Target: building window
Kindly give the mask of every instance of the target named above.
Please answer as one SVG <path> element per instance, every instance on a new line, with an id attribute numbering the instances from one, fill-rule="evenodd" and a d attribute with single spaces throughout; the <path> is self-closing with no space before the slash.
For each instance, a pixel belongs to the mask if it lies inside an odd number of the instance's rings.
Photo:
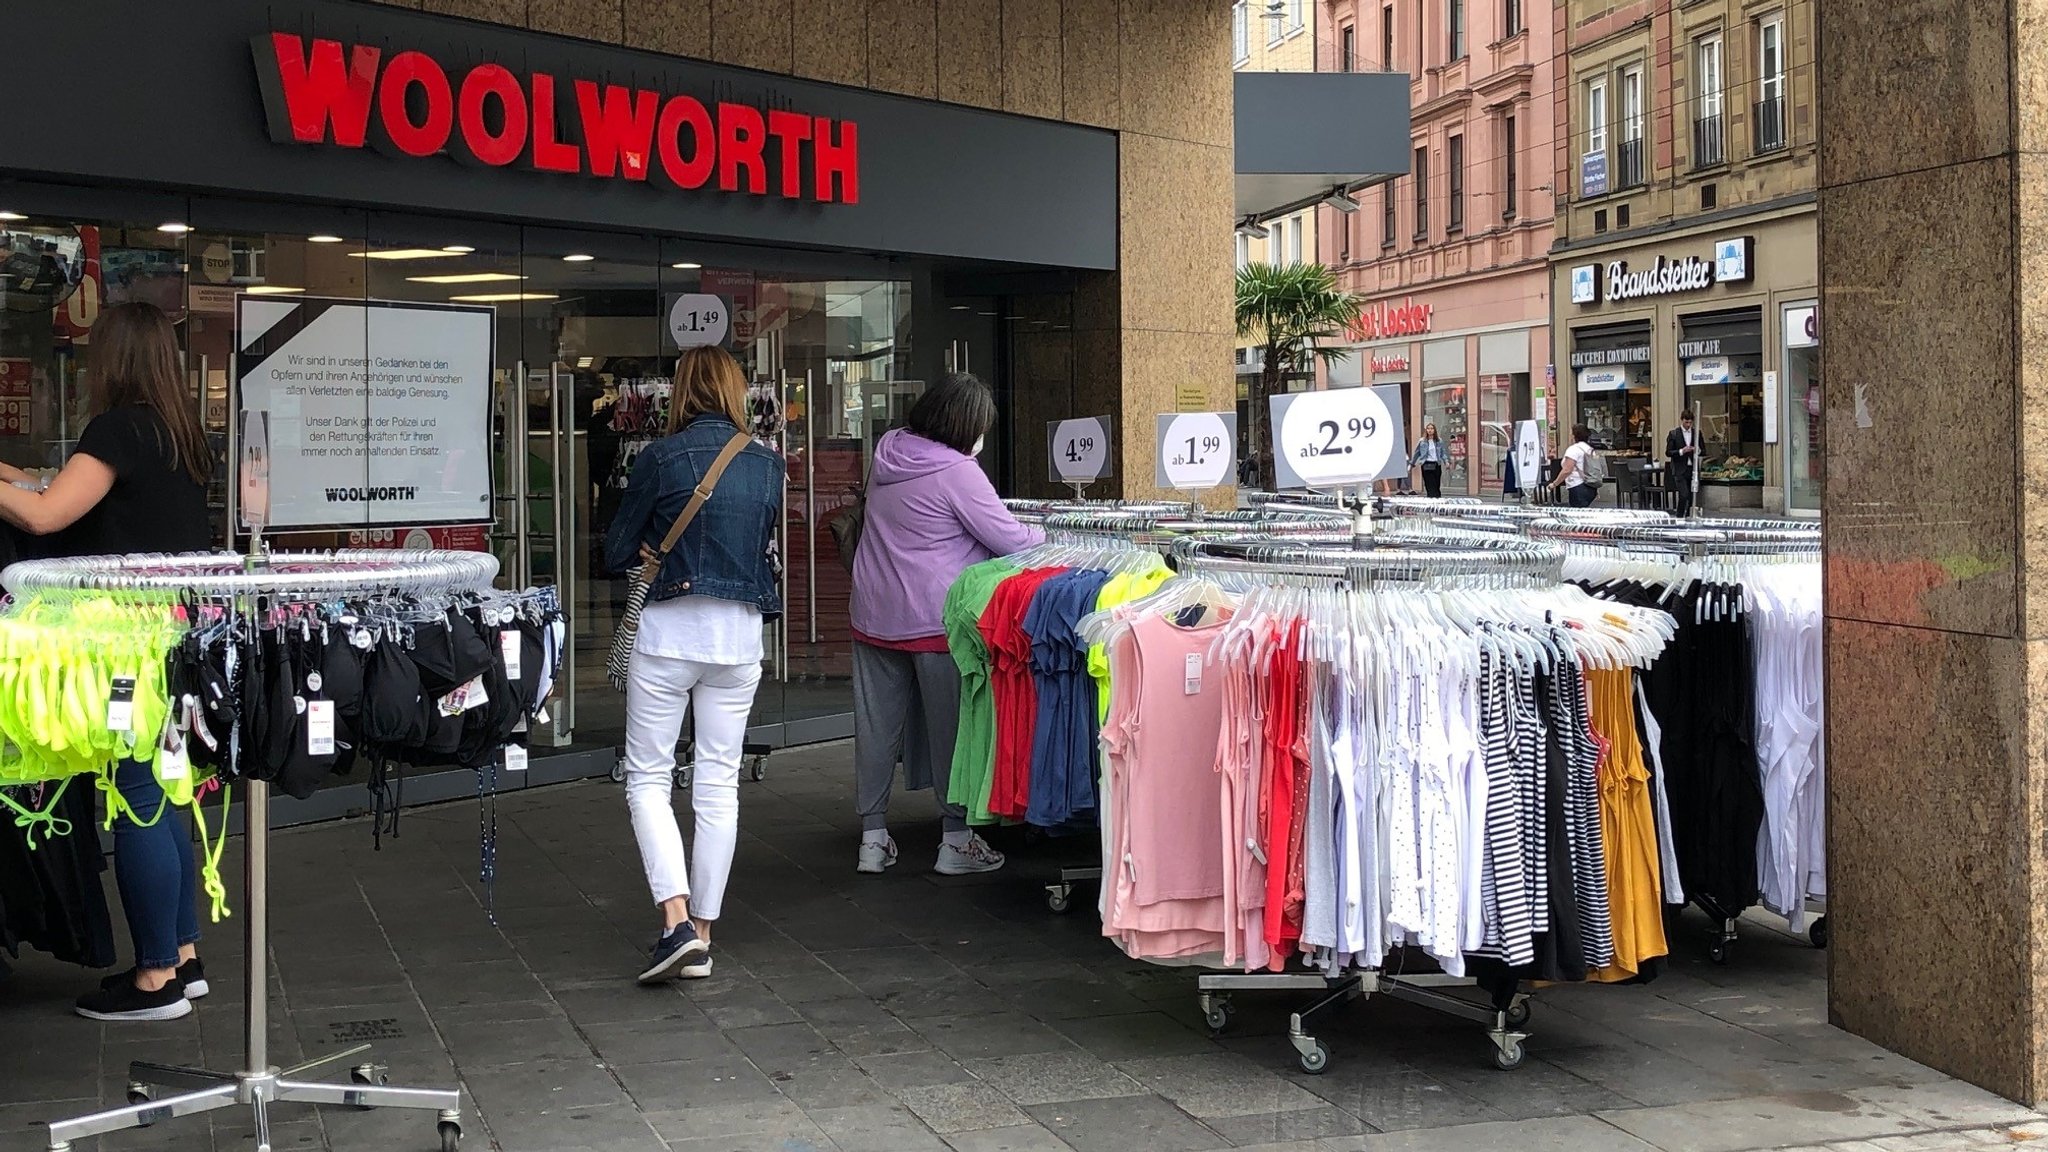
<path id="1" fill-rule="evenodd" d="M 1466 57 L 1465 40 L 1465 0 L 1447 0 L 1448 58 L 1452 62 Z"/>
<path id="2" fill-rule="evenodd" d="M 1249 16 L 1248 3 L 1244 0 L 1239 0 L 1232 6 L 1233 26 L 1234 61 L 1239 64 L 1245 63 L 1249 58 L 1249 37 L 1248 32 Z"/>
<path id="3" fill-rule="evenodd" d="M 1355 26 L 1346 23 L 1340 30 L 1338 67 L 1340 71 L 1351 72 L 1356 70 L 1355 57 Z"/>
<path id="4" fill-rule="evenodd" d="M 1241 232 L 1236 234 L 1235 241 L 1235 255 L 1236 267 L 1241 270 L 1250 263 L 1249 248 L 1249 237 Z"/>
<path id="5" fill-rule="evenodd" d="M 1303 217 L 1296 216 L 1292 221 L 1288 233 L 1288 259 L 1290 263 L 1298 264 L 1303 262 L 1304 252 L 1303 248 L 1304 242 L 1305 222 Z"/>
<path id="6" fill-rule="evenodd" d="M 1447 188 L 1448 197 L 1447 218 L 1447 231 L 1451 233 L 1461 233 L 1464 226 L 1464 140 L 1461 134 L 1449 136 L 1447 156 L 1448 173 Z"/>
<path id="7" fill-rule="evenodd" d="M 1382 206 L 1382 229 L 1381 246 L 1383 250 L 1391 251 L 1395 247 L 1397 228 L 1397 202 L 1392 183 L 1381 186 Z"/>
<path id="8" fill-rule="evenodd" d="M 1504 0 L 1503 17 L 1504 38 L 1510 38 L 1524 31 L 1523 13 L 1521 0 Z"/>
<path id="9" fill-rule="evenodd" d="M 1268 263 L 1278 266 L 1284 263 L 1288 222 L 1284 220 L 1275 220 L 1268 224 Z"/>
<path id="10" fill-rule="evenodd" d="M 1517 121 L 1514 115 L 1508 114 L 1504 121 L 1505 184 L 1503 216 L 1504 221 L 1513 221 L 1518 213 L 1518 183 L 1519 167 Z"/>
<path id="11" fill-rule="evenodd" d="M 1701 38 L 1695 46 L 1695 82 L 1697 90 L 1693 138 L 1693 161 L 1695 167 L 1706 167 L 1720 164 L 1725 160 L 1725 127 L 1723 113 L 1723 61 L 1721 36 L 1715 35 Z"/>
<path id="12" fill-rule="evenodd" d="M 1617 187 L 1630 188 L 1644 185 L 1647 179 L 1644 132 L 1645 119 L 1643 70 L 1640 65 L 1633 65 L 1623 69 L 1620 75 L 1620 139 Z"/>
<path id="13" fill-rule="evenodd" d="M 1417 242 L 1425 242 L 1429 236 L 1428 215 L 1428 148 L 1419 146 L 1413 152 L 1415 205 L 1415 218 L 1414 237 Z"/>
<path id="14" fill-rule="evenodd" d="M 1395 71 L 1395 37 L 1394 8 L 1392 4 L 1388 4 L 1383 7 L 1381 15 L 1382 66 L 1385 71 Z"/>
<path id="15" fill-rule="evenodd" d="M 1291 33 L 1301 30 L 1304 26 L 1304 0 L 1287 0 L 1288 9 L 1287 18 L 1287 31 Z"/>
<path id="16" fill-rule="evenodd" d="M 1755 136 L 1755 152 L 1763 153 L 1783 148 L 1786 144 L 1785 121 L 1785 68 L 1783 30 L 1783 15 L 1767 17 L 1759 26 L 1758 87 L 1760 97 L 1754 110 Z"/>
<path id="17" fill-rule="evenodd" d="M 1596 77 L 1588 82 L 1585 89 L 1584 114 L 1586 149 L 1580 160 L 1581 196 L 1595 196 L 1605 194 L 1609 189 L 1606 169 L 1608 138 L 1607 103 L 1607 83 L 1605 77 Z"/>

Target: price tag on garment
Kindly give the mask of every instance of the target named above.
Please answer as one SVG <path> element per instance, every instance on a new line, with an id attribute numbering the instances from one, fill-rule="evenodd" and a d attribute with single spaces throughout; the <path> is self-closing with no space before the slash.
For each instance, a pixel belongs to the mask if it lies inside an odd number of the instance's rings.
<path id="1" fill-rule="evenodd" d="M 504 767 L 507 772 L 523 772 L 527 770 L 528 764 L 528 751 L 524 746 L 513 744 L 504 747 Z"/>
<path id="2" fill-rule="evenodd" d="M 109 731 L 125 733 L 132 732 L 133 722 L 133 709 L 136 681 L 134 677 L 118 676 L 111 679 L 106 715 L 106 726 Z"/>
<path id="3" fill-rule="evenodd" d="M 439 699 L 437 705 L 442 716 L 454 716 L 481 705 L 489 700 L 481 675 L 459 686 Z"/>
<path id="4" fill-rule="evenodd" d="M 499 632 L 499 641 L 507 678 L 511 680 L 521 679 L 522 665 L 522 644 L 520 631 L 513 629 L 506 629 Z"/>
<path id="5" fill-rule="evenodd" d="M 1111 446 L 1109 416 L 1062 420 L 1048 425 L 1048 438 L 1051 479 L 1064 484 L 1088 484 L 1108 476 Z"/>
<path id="6" fill-rule="evenodd" d="M 306 719 L 307 751 L 312 756 L 334 755 L 336 749 L 335 726 L 335 702 L 330 700 L 313 700 L 307 702 Z"/>
<path id="7" fill-rule="evenodd" d="M 1401 385 L 1282 394 L 1271 397 L 1272 446 L 1279 488 L 1330 487 L 1404 476 L 1407 472 L 1406 440 L 1401 418 Z"/>
<path id="8" fill-rule="evenodd" d="M 1232 476 L 1235 463 L 1236 413 L 1189 412 L 1159 415 L 1156 419 L 1157 442 L 1155 484 L 1162 489 L 1195 490 L 1222 485 Z"/>
<path id="9" fill-rule="evenodd" d="M 160 740 L 154 765 L 154 771 L 159 781 L 172 781 L 185 779 L 190 773 L 189 758 L 185 742 L 174 723 L 167 720 Z"/>
<path id="10" fill-rule="evenodd" d="M 1203 669 L 1203 654 L 1191 653 L 1186 656 L 1185 667 L 1184 694 L 1189 695 L 1196 695 L 1200 694 Z"/>

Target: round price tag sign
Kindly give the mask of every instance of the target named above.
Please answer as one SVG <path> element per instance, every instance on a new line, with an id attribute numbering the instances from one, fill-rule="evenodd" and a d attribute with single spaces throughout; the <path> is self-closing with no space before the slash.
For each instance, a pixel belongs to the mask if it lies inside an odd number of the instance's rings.
<path id="1" fill-rule="evenodd" d="M 722 299 L 711 294 L 692 293 L 679 295 L 672 303 L 669 314 L 670 332 L 678 349 L 705 346 L 723 346 L 726 342 L 730 324 L 729 308 Z"/>
<path id="2" fill-rule="evenodd" d="M 1161 488 L 1192 490 L 1222 485 L 1232 475 L 1235 463 L 1235 415 L 1209 412 L 1161 414 L 1158 418 L 1157 481 Z"/>
<path id="3" fill-rule="evenodd" d="M 1050 439 L 1051 467 L 1055 479 L 1064 483 L 1088 483 L 1099 479 L 1106 474 L 1110 447 L 1106 421 L 1101 418 L 1079 418 L 1060 421 L 1053 426 Z"/>
<path id="4" fill-rule="evenodd" d="M 1276 397 L 1274 416 L 1276 451 L 1279 461 L 1301 482 L 1299 486 L 1320 487 L 1363 482 L 1380 479 L 1399 450 L 1401 438 L 1398 420 L 1375 388 L 1347 388 Z"/>

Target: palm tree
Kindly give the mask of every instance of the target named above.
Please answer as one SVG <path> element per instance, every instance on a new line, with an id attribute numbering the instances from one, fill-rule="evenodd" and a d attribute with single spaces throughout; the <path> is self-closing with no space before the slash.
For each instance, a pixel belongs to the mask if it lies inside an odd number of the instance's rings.
<path id="1" fill-rule="evenodd" d="M 1254 464 L 1247 472 L 1255 486 L 1265 481 L 1264 453 L 1268 448 L 1269 397 L 1282 392 L 1285 375 L 1309 370 L 1317 359 L 1329 364 L 1351 353 L 1349 348 L 1337 346 L 1357 324 L 1364 306 L 1363 297 L 1340 288 L 1331 269 L 1319 263 L 1295 263 L 1284 266 L 1251 262 L 1237 269 L 1235 323 L 1238 338 L 1258 342 L 1263 348 L 1263 368 L 1249 395 L 1247 441 Z"/>

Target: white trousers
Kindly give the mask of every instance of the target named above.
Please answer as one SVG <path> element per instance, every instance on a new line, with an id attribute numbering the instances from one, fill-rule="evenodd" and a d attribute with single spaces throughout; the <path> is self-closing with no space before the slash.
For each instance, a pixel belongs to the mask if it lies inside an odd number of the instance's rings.
<path id="1" fill-rule="evenodd" d="M 688 896 L 691 916 L 707 920 L 718 919 L 735 852 L 738 825 L 739 779 L 745 731 L 762 668 L 756 663 L 737 665 L 703 663 L 638 652 L 632 657 L 626 700 L 626 792 L 631 819 L 654 903 Z M 671 798 L 675 753 L 686 712 L 696 707 L 691 798 L 695 816 L 693 851 L 687 855 Z"/>

